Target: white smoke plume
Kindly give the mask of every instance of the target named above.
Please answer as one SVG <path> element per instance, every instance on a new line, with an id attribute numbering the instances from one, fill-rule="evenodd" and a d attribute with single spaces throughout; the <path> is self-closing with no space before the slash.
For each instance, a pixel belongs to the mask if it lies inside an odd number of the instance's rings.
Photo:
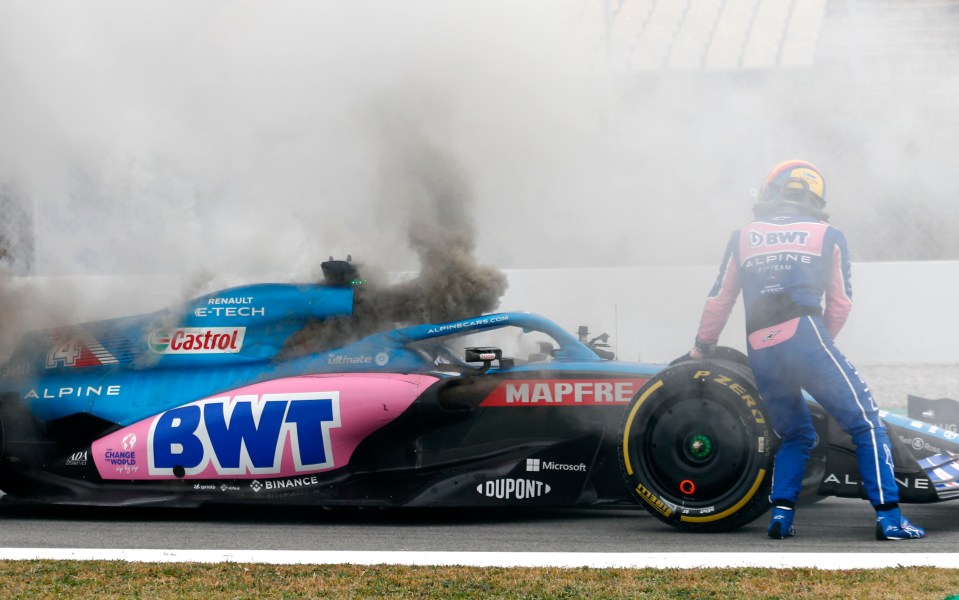
<path id="1" fill-rule="evenodd" d="M 0 181 L 18 188 L 34 231 L 33 273 L 43 277 L 138 275 L 186 278 L 177 297 L 244 280 L 317 280 L 320 260 L 349 253 L 365 265 L 387 271 L 417 271 L 433 260 L 422 241 L 442 241 L 447 266 L 458 264 L 454 253 L 470 252 L 474 265 L 516 268 L 703 264 L 716 262 L 730 230 L 750 216 L 751 195 L 770 166 L 789 157 L 815 162 L 826 174 L 832 221 L 845 230 L 857 261 L 959 257 L 959 240 L 952 232 L 959 213 L 950 194 L 959 178 L 951 162 L 958 121 L 949 101 L 959 86 L 952 63 L 920 58 L 919 69 L 890 49 L 891 60 L 869 63 L 869 49 L 912 40 L 878 38 L 859 18 L 856 33 L 823 29 L 818 35 L 854 42 L 861 55 L 825 57 L 812 67 L 694 69 L 643 66 L 656 48 L 678 50 L 669 28 L 653 31 L 654 17 L 674 4 L 646 0 L 541 2 L 407 0 L 402 2 L 200 1 L 54 1 L 0 3 Z M 88 318 L 84 305 L 59 294 L 50 320 Z M 820 2 L 826 22 L 847 28 L 846 2 Z M 456 201 L 425 205 L 435 219 L 424 218 L 422 199 L 443 197 L 452 188 Z M 466 224 L 467 244 L 455 237 L 449 223 Z M 616 8 L 615 20 L 602 23 L 603 7 Z M 96 295 L 93 284 L 79 284 L 76 294 Z M 618 51 L 630 52 L 631 64 L 616 60 Z M 432 174 L 443 184 L 430 189 Z"/>
<path id="2" fill-rule="evenodd" d="M 419 282 L 435 293 L 439 316 L 464 313 L 457 305 L 472 302 L 468 310 L 490 310 L 506 286 L 501 274 L 476 266 L 498 258 L 478 247 L 476 220 L 489 202 L 471 179 L 488 177 L 484 153 L 497 152 L 498 137 L 523 126 L 529 102 L 538 102 L 540 72 L 550 79 L 550 44 L 527 38 L 526 24 L 544 24 L 537 12 L 504 4 L 450 6 L 440 2 L 322 4 L 296 1 L 272 7 L 250 2 L 184 2 L 133 4 L 108 1 L 81 6 L 66 2 L 44 5 L 4 4 L 0 9 L 0 76 L 10 110 L 0 113 L 0 178 L 23 183 L 34 220 L 35 273 L 45 276 L 153 275 L 186 279 L 176 299 L 240 280 L 317 280 L 322 259 L 350 254 L 383 272 L 424 268 Z"/>

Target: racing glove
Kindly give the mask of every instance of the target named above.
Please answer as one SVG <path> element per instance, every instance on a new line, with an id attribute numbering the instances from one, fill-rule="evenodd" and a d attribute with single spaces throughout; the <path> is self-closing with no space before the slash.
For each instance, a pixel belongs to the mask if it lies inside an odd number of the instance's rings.
<path id="1" fill-rule="evenodd" d="M 704 358 L 712 354 L 716 347 L 715 343 L 709 344 L 702 342 L 697 335 L 693 348 L 689 352 L 671 361 L 668 366 L 670 366 L 690 360 L 696 360 Z"/>
<path id="2" fill-rule="evenodd" d="M 712 354 L 716 347 L 717 343 L 708 343 L 703 341 L 697 336 L 695 339 L 694 346 L 689 353 L 689 357 L 693 359 L 699 359 L 704 358 Z"/>

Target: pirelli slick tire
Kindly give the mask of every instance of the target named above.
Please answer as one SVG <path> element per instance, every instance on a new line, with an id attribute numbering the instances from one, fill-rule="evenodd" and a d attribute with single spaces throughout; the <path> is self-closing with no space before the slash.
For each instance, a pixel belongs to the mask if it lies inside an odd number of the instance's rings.
<path id="1" fill-rule="evenodd" d="M 712 360 L 727 360 L 748 367 L 749 364 L 747 355 L 740 351 L 730 347 L 718 346 L 709 357 Z"/>
<path id="2" fill-rule="evenodd" d="M 760 404 L 751 371 L 737 360 L 709 359 L 682 362 L 666 369 L 647 382 L 632 399 L 622 424 L 619 450 L 620 462 L 627 485 L 636 500 L 657 518 L 678 529 L 695 532 L 718 532 L 736 529 L 760 517 L 768 508 L 775 437 Z"/>

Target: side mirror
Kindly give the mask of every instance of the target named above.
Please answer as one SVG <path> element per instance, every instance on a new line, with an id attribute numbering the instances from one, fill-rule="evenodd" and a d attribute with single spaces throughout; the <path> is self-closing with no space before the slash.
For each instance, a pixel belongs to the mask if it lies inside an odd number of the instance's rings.
<path id="1" fill-rule="evenodd" d="M 499 361 L 502 356 L 502 349 L 493 347 L 470 347 L 465 349 L 465 361 L 469 363 L 478 362 L 483 362 L 482 373 L 490 368 L 494 360 Z"/>

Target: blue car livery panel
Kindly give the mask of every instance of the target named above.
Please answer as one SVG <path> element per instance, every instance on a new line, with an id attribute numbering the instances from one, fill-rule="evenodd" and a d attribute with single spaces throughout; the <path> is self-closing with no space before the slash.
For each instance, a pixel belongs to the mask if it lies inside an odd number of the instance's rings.
<path id="1" fill-rule="evenodd" d="M 223 290 L 153 313 L 28 333 L 0 373 L 0 488 L 3 502 L 196 506 L 207 503 L 307 504 L 329 506 L 566 506 L 638 503 L 671 526 L 700 531 L 733 529 L 762 515 L 775 443 L 747 368 L 735 353 L 671 366 L 620 362 L 601 357 L 595 348 L 546 318 L 526 313 L 485 314 L 457 321 L 388 328 L 354 327 L 363 289 L 352 285 L 258 284 Z M 896 464 L 904 501 L 940 501 L 959 495 L 958 445 L 952 432 L 930 431 L 931 425 L 893 415 L 884 415 L 896 446 Z M 848 441 L 810 398 L 821 440 L 807 475 L 806 494 L 862 495 Z"/>

